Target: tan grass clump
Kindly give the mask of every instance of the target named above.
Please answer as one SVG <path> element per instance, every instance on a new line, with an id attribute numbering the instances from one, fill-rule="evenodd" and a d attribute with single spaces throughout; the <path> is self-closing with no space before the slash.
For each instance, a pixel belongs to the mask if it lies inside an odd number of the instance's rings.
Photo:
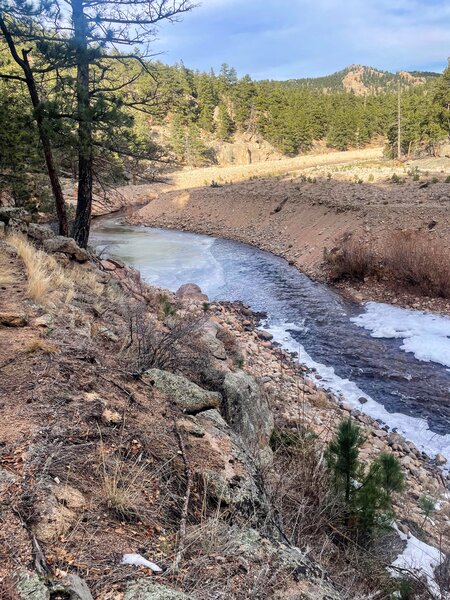
<path id="1" fill-rule="evenodd" d="M 143 501 L 143 490 L 151 488 L 153 479 L 149 474 L 147 469 L 148 465 L 147 461 L 143 459 L 133 458 L 129 460 L 125 460 L 117 456 L 108 456 L 102 443 L 101 448 L 102 472 L 102 491 L 108 507 L 116 516 L 122 519 L 129 520 L 142 517 L 146 510 L 145 504 Z"/>
<path id="2" fill-rule="evenodd" d="M 35 339 L 28 344 L 26 348 L 26 352 L 31 353 L 38 351 L 51 355 L 57 352 L 57 347 L 49 343 L 45 340 L 41 339 Z"/>
<path id="3" fill-rule="evenodd" d="M 73 282 L 67 277 L 55 258 L 36 248 L 22 235 L 15 233 L 7 237 L 8 243 L 16 249 L 17 253 L 22 260 L 25 266 L 28 281 L 27 286 L 27 292 L 29 297 L 39 304 L 46 304 L 54 292 L 61 291 L 69 292 L 73 287 Z"/>

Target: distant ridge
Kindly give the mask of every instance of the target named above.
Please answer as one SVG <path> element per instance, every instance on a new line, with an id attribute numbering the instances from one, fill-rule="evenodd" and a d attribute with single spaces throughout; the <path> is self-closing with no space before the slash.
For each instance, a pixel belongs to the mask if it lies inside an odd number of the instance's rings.
<path id="1" fill-rule="evenodd" d="M 319 91 L 330 92 L 343 91 L 352 92 L 357 96 L 374 95 L 397 89 L 399 81 L 404 89 L 419 85 L 423 85 L 434 78 L 439 77 L 439 73 L 423 71 L 400 71 L 396 73 L 381 70 L 371 67 L 357 64 L 353 64 L 344 69 L 329 75 L 315 78 L 308 78 L 292 79 L 278 82 L 281 86 L 290 87 L 305 87 Z"/>

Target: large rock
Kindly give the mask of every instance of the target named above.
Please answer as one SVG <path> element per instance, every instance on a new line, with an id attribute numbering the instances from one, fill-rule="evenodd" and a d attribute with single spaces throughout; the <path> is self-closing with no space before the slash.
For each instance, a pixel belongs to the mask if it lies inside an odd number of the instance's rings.
<path id="1" fill-rule="evenodd" d="M 282 593 L 278 598 L 290 598 L 290 588 L 295 587 L 295 582 L 302 582 L 302 594 L 292 596 L 304 600 L 337 600 L 341 597 L 334 587 L 327 573 L 319 565 L 308 558 L 300 549 L 263 536 L 255 529 L 231 526 L 227 536 L 230 541 L 226 551 L 235 558 L 240 557 L 246 560 L 249 564 L 253 563 L 268 565 L 271 572 L 279 574 L 280 586 L 284 588 Z"/>
<path id="2" fill-rule="evenodd" d="M 262 393 L 255 379 L 242 370 L 235 372 L 230 372 L 225 375 L 223 386 L 224 398 L 223 403 L 225 418 L 234 431 L 238 433 L 251 451 L 259 456 L 262 463 L 270 462 L 271 454 L 269 444 L 274 425 L 273 416 L 266 397 Z"/>
<path id="3" fill-rule="evenodd" d="M 38 540 L 47 543 L 53 541 L 66 534 L 71 528 L 78 518 L 78 513 L 87 506 L 84 496 L 77 490 L 71 486 L 67 485 L 54 485 L 45 490 L 45 495 L 42 500 L 38 503 L 37 508 L 39 516 L 34 527 L 34 532 Z"/>
<path id="4" fill-rule="evenodd" d="M 0 222 L 4 223 L 7 228 L 11 220 L 22 221 L 26 219 L 28 215 L 27 211 L 23 208 L 19 207 L 0 207 Z"/>
<path id="5" fill-rule="evenodd" d="M 28 323 L 28 318 L 26 314 L 18 312 L 0 312 L 0 325 L 8 327 L 25 327 Z"/>
<path id="6" fill-rule="evenodd" d="M 156 369 L 151 369 L 146 372 L 144 377 L 158 390 L 167 396 L 178 406 L 187 413 L 193 414 L 219 406 L 221 401 L 221 394 L 209 391 L 202 388 L 182 376 L 176 375 L 167 371 Z"/>
<path id="7" fill-rule="evenodd" d="M 19 600 L 50 600 L 50 592 L 40 577 L 35 573 L 30 573 L 23 571 L 17 576 L 16 588 Z"/>
<path id="8" fill-rule="evenodd" d="M 193 470 L 201 477 L 205 484 L 207 495 L 220 505 L 226 505 L 235 507 L 244 512 L 248 509 L 254 515 L 255 508 L 264 504 L 265 500 L 263 493 L 259 490 L 257 482 L 258 478 L 255 463 L 250 457 L 241 439 L 229 426 L 217 410 L 212 409 L 196 415 L 196 422 L 205 434 L 200 438 L 190 440 L 191 447 L 196 447 L 195 455 L 197 459 L 192 465 Z"/>
<path id="9" fill-rule="evenodd" d="M 176 292 L 176 297 L 183 301 L 204 302 L 208 302 L 209 300 L 208 296 L 204 294 L 199 286 L 193 283 L 186 283 L 181 286 Z"/>
<path id="10" fill-rule="evenodd" d="M 52 593 L 52 598 L 56 596 L 59 597 L 68 598 L 68 600 L 94 600 L 92 595 L 85 581 L 75 574 L 68 574 L 64 580 L 53 582 L 51 591 Z"/>
<path id="11" fill-rule="evenodd" d="M 60 253 L 66 254 L 79 262 L 85 262 L 89 260 L 89 255 L 87 251 L 78 246 L 74 239 L 61 236 L 54 236 L 56 237 L 44 240 L 43 245 L 45 251 L 51 253 L 59 252 Z"/>
<path id="12" fill-rule="evenodd" d="M 27 230 L 27 235 L 31 238 L 41 242 L 48 239 L 56 237 L 53 231 L 49 226 L 35 223 L 30 223 Z"/>
<path id="13" fill-rule="evenodd" d="M 195 600 L 194 596 L 190 596 L 163 585 L 155 583 L 148 579 L 139 579 L 128 584 L 124 595 L 123 600 Z"/>

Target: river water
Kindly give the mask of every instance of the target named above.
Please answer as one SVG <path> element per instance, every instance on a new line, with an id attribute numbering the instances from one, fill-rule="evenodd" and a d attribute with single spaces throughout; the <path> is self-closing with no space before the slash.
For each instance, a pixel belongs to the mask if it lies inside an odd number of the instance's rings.
<path id="1" fill-rule="evenodd" d="M 422 313 L 373 303 L 365 307 L 348 301 L 327 286 L 312 281 L 281 258 L 242 243 L 189 233 L 123 225 L 118 217 L 102 219 L 96 223 L 91 240 L 95 246 L 102 247 L 138 269 L 147 282 L 175 291 L 182 283 L 195 282 L 214 300 L 237 300 L 247 303 L 252 310 L 267 313 L 267 321 L 264 326 L 284 348 L 298 353 L 301 361 L 314 369 L 319 384 L 345 397 L 347 402 L 403 434 L 432 456 L 438 452 L 450 457 L 450 319 L 443 317 L 428 317 Z"/>

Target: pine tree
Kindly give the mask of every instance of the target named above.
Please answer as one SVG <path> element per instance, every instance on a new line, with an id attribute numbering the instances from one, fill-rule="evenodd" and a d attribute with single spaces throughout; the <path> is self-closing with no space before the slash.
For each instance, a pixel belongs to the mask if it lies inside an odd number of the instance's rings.
<path id="1" fill-rule="evenodd" d="M 340 422 L 336 436 L 330 443 L 328 447 L 327 458 L 329 466 L 334 475 L 336 484 L 339 489 L 343 489 L 345 500 L 348 504 L 351 498 L 353 487 L 353 482 L 360 472 L 361 465 L 358 459 L 359 449 L 364 440 L 359 427 L 349 418 Z"/>
<path id="2" fill-rule="evenodd" d="M 220 104 L 219 107 L 217 122 L 217 127 L 216 129 L 218 138 L 224 141 L 229 141 L 231 136 L 234 131 L 234 125 L 233 121 L 230 116 L 226 107 L 224 104 Z"/>

